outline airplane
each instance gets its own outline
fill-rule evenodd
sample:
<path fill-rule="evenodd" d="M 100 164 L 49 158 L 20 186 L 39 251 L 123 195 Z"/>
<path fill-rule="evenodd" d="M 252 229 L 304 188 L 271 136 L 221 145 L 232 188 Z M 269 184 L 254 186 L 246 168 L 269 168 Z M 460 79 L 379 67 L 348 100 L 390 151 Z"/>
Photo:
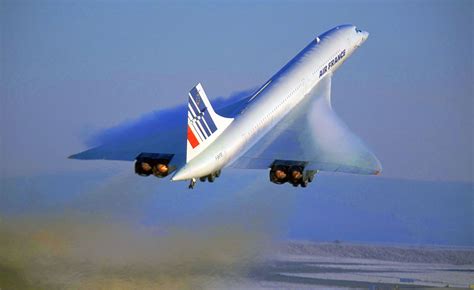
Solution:
<path fill-rule="evenodd" d="M 135 161 L 135 173 L 142 176 L 171 177 L 172 181 L 189 181 L 189 188 L 195 188 L 196 180 L 214 182 L 224 168 L 253 169 L 263 169 L 269 171 L 269 179 L 272 183 L 306 187 L 319 171 L 339 172 L 370 175 L 378 175 L 382 169 L 379 161 L 360 139 L 344 123 L 332 110 L 331 99 L 331 83 L 333 74 L 367 39 L 370 34 L 353 25 L 348 24 L 335 27 L 319 35 L 283 67 L 252 94 L 220 109 L 228 115 L 217 114 L 200 83 L 193 87 L 188 94 L 187 115 L 181 118 L 187 118 L 187 125 L 180 126 L 179 130 L 167 128 L 169 124 L 163 124 L 158 133 L 149 137 L 150 141 L 127 142 L 124 146 L 117 144 L 99 146 L 71 156 L 68 158 L 88 160 L 97 159 Z"/>

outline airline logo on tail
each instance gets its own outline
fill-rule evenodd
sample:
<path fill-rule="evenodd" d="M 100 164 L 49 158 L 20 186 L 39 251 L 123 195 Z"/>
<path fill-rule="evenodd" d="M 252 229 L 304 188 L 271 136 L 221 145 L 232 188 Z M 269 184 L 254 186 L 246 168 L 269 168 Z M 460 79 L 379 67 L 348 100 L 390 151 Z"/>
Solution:
<path fill-rule="evenodd" d="M 217 128 L 212 118 L 207 110 L 207 108 L 203 101 L 199 91 L 195 86 L 189 93 L 188 108 L 188 140 L 192 147 L 193 148 L 197 147 L 201 142 L 205 140 L 215 132 Z"/>
<path fill-rule="evenodd" d="M 199 83 L 188 93 L 188 116 L 187 139 L 188 143 L 187 154 L 187 161 L 192 159 L 213 142 L 232 121 L 233 119 L 220 116 L 216 114 L 206 95 L 202 87 Z"/>

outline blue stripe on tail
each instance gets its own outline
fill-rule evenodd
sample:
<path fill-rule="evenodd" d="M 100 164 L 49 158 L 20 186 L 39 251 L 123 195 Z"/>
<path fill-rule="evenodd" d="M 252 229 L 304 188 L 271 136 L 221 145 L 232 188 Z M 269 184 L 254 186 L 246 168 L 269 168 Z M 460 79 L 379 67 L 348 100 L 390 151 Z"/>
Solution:
<path fill-rule="evenodd" d="M 203 116 L 208 125 L 210 130 L 211 130 L 211 133 L 214 133 L 217 129 L 217 128 L 215 124 L 210 115 L 206 112 L 205 111 Z"/>
<path fill-rule="evenodd" d="M 188 100 L 189 103 L 196 116 L 195 121 L 200 124 L 207 134 L 208 137 L 218 129 L 215 123 L 212 119 L 208 112 L 206 112 L 206 107 L 197 89 L 193 88 L 190 92 L 190 96 Z M 204 118 L 209 128 L 209 130 L 206 125 L 203 121 Z M 203 134 L 202 130 L 200 130 Z M 206 136 L 205 134 L 202 135 Z"/>
<path fill-rule="evenodd" d="M 196 104 L 200 110 L 200 111 L 204 111 L 205 107 L 205 105 L 199 93 L 199 92 L 195 86 L 190 92 L 193 99 Z"/>
<path fill-rule="evenodd" d="M 203 121 L 203 120 L 202 116 L 198 121 L 206 132 L 208 137 L 209 136 L 212 134 L 207 127 Z M 205 115 L 207 115 L 206 113 Z"/>
<path fill-rule="evenodd" d="M 195 115 L 199 115 L 201 112 L 195 105 L 192 100 L 190 96 L 188 102 L 191 105 L 192 109 L 193 110 Z"/>

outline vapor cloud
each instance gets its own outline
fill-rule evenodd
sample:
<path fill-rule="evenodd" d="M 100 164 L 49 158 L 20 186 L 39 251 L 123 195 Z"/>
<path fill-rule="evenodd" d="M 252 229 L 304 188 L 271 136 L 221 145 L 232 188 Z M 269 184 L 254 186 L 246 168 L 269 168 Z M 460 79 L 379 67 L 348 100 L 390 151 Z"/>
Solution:
<path fill-rule="evenodd" d="M 136 119 L 122 122 L 116 126 L 93 133 L 90 137 L 86 139 L 86 145 L 92 147 L 106 144 L 110 144 L 114 142 L 121 142 L 133 139 L 141 139 L 147 136 L 157 134 L 165 125 L 167 129 L 175 129 L 180 130 L 186 127 L 187 117 L 187 103 L 183 100 L 183 104 L 175 107 L 152 111 L 144 114 Z M 213 106 L 217 112 L 227 116 L 232 115 L 232 108 L 222 109 L 226 106 L 243 99 L 249 96 L 255 89 L 254 88 L 236 92 L 226 97 L 221 97 L 211 100 Z"/>

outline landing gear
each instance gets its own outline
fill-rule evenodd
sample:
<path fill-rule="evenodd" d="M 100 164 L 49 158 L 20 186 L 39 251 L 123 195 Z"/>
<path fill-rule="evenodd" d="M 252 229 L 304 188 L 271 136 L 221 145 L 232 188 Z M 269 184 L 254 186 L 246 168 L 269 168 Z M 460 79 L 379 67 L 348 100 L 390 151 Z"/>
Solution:
<path fill-rule="evenodd" d="M 306 188 L 309 182 L 309 180 L 307 179 L 303 179 L 300 184 L 302 186 L 300 187 Z"/>
<path fill-rule="evenodd" d="M 213 182 L 215 181 L 216 175 L 215 174 L 212 174 L 208 175 L 208 181 L 212 183 Z"/>
<path fill-rule="evenodd" d="M 299 184 L 301 187 L 305 188 L 307 187 L 309 183 L 311 183 L 314 179 L 315 174 L 319 171 L 315 170 L 307 170 L 309 171 L 305 171 L 303 176 Z"/>
<path fill-rule="evenodd" d="M 307 174 L 306 176 L 309 183 L 311 183 L 314 179 L 315 175 L 320 171 L 316 170 L 309 170 L 305 173 Z"/>
<path fill-rule="evenodd" d="M 194 178 L 193 177 L 190 181 L 190 183 L 188 187 L 189 189 L 193 189 L 196 183 L 196 179 Z"/>
<path fill-rule="evenodd" d="M 207 180 L 207 181 L 212 183 L 213 182 L 221 175 L 221 170 L 219 170 L 211 174 L 199 177 L 199 181 L 204 182 Z M 189 189 L 193 189 L 196 183 L 197 179 L 195 178 L 192 178 L 188 187 Z"/>

